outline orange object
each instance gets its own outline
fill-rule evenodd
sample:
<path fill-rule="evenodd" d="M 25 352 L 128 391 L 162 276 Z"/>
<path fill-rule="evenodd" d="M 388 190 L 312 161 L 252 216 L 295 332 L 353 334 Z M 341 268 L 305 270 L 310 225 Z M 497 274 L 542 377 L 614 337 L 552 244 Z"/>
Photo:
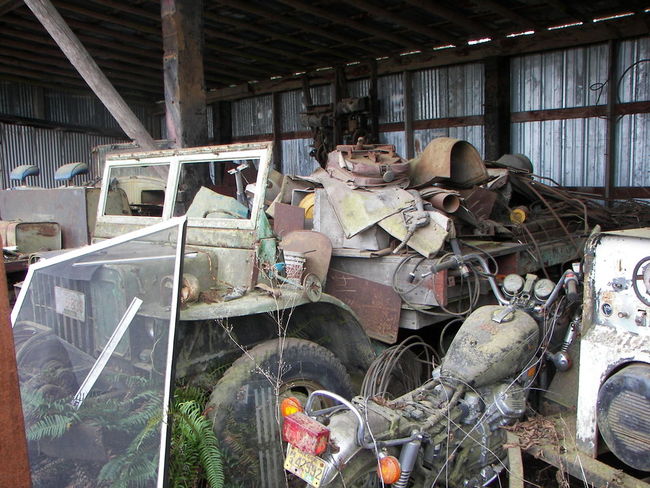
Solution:
<path fill-rule="evenodd" d="M 379 464 L 377 469 L 378 475 L 385 484 L 392 484 L 399 480 L 401 473 L 401 467 L 399 463 L 398 459 L 393 456 L 384 456 L 379 459 Z"/>
<path fill-rule="evenodd" d="M 288 397 L 283 399 L 280 405 L 280 412 L 283 418 L 287 416 L 298 412 L 302 412 L 303 408 L 300 402 L 297 398 L 293 397 Z"/>

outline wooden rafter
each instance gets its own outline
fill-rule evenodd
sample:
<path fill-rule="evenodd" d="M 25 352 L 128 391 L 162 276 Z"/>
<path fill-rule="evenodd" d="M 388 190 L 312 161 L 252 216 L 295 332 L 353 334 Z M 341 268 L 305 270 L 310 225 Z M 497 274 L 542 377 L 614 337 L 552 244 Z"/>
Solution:
<path fill-rule="evenodd" d="M 447 20 L 453 24 L 462 27 L 468 34 L 497 36 L 496 32 L 490 28 L 471 19 L 465 14 L 460 11 L 445 7 L 439 2 L 431 2 L 427 0 L 405 0 L 406 3 L 430 14 Z"/>

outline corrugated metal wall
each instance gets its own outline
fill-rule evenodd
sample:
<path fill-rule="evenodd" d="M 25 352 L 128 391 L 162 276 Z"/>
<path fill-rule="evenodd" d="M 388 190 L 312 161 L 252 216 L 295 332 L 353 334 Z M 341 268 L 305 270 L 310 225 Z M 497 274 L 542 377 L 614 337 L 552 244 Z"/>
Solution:
<path fill-rule="evenodd" d="M 512 112 L 580 107 L 607 104 L 607 85 L 609 52 L 607 43 L 591 46 L 517 57 L 511 60 Z M 567 186 L 605 186 L 605 176 L 607 122 L 604 118 L 589 118 L 513 123 L 511 136 L 513 152 L 527 154 L 534 164 L 535 172 Z M 616 186 L 647 186 L 650 181 L 650 114 L 636 114 L 622 116 L 616 121 Z M 619 103 L 650 101 L 650 63 L 645 62 L 632 66 L 640 60 L 650 58 L 650 37 L 621 42 L 619 46 L 616 84 Z"/>
<path fill-rule="evenodd" d="M 15 184 L 9 181 L 9 174 L 12 169 L 22 164 L 36 164 L 42 172 L 38 178 L 29 177 L 29 184 L 46 188 L 52 188 L 61 185 L 53 180 L 53 176 L 58 167 L 69 162 L 80 161 L 91 164 L 91 151 L 95 145 L 124 142 L 127 138 L 93 135 L 71 130 L 40 128 L 25 125 L 0 123 L 0 183 L 4 189 Z M 4 81 L 0 81 L 0 114 L 42 120 L 46 122 L 96 129 L 106 129 L 119 131 L 119 125 L 97 98 L 91 95 L 82 95 Z M 145 104 L 131 103 L 130 107 L 154 137 L 160 137 L 160 126 L 150 112 Z M 80 183 L 99 175 L 92 175 L 77 177 L 75 183 Z M 35 109 L 40 106 L 39 114 Z"/>
<path fill-rule="evenodd" d="M 483 65 L 479 63 L 470 64 L 423 70 L 413 74 L 414 120 L 421 120 L 464 116 L 471 115 L 482 115 L 484 111 L 484 74 Z"/>
<path fill-rule="evenodd" d="M 74 161 L 82 161 L 91 166 L 91 149 L 97 145 L 121 142 L 125 142 L 116 138 L 92 135 L 82 133 L 38 128 L 26 126 L 0 123 L 0 168 L 2 168 L 1 180 L 3 189 L 17 184 L 9 181 L 9 172 L 15 167 L 24 164 L 34 164 L 38 166 L 41 172 L 37 178 L 31 177 L 27 180 L 29 185 L 51 188 L 57 187 L 61 184 L 54 181 L 54 173 L 59 166 Z M 100 175 L 91 174 L 75 178 L 75 183 L 79 184 Z"/>
<path fill-rule="evenodd" d="M 272 97 L 269 95 L 255 97 L 239 100 L 232 103 L 232 129 L 233 137 L 249 136 L 267 134 L 272 133 Z"/>
<path fill-rule="evenodd" d="M 619 117 L 617 124 L 616 156 L 615 169 L 617 186 L 650 186 L 650 114 L 636 114 Z M 650 60 L 650 38 L 646 37 L 639 39 L 622 42 L 620 46 L 617 69 L 619 78 L 617 92 L 620 103 L 650 101 L 650 61 L 638 62 L 643 59 Z"/>

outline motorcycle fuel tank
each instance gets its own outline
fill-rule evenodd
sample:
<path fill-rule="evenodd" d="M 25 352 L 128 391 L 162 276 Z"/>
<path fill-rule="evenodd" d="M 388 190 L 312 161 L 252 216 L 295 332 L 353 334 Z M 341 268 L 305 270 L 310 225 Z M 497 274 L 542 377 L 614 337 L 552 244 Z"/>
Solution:
<path fill-rule="evenodd" d="M 481 387 L 509 377 L 515 376 L 533 366 L 533 358 L 539 342 L 539 329 L 535 320 L 528 314 L 520 310 L 509 311 L 500 324 L 492 319 L 504 311 L 505 307 L 496 305 L 480 307 L 467 318 L 454 338 L 441 365 L 441 378 L 455 380 L 473 387 Z"/>

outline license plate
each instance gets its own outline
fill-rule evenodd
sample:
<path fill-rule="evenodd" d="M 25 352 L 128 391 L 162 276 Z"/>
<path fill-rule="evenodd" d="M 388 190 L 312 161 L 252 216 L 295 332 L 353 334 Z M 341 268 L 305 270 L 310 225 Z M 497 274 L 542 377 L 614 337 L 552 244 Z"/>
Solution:
<path fill-rule="evenodd" d="M 322 459 L 307 453 L 305 453 L 288 443 L 287 453 L 284 464 L 284 469 L 294 474 L 315 488 L 319 487 L 325 471 L 326 463 Z"/>

